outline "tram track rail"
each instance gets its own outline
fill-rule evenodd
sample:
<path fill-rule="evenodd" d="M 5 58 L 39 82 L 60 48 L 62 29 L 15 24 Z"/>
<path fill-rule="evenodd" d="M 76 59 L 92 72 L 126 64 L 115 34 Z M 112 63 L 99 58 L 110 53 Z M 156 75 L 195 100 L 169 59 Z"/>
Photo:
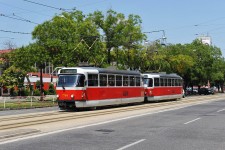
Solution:
<path fill-rule="evenodd" d="M 25 119 L 38 117 L 42 117 L 47 115 L 52 116 L 59 114 L 61 113 L 59 112 L 52 112 L 48 113 L 34 114 L 30 115 L 29 113 L 29 115 L 25 115 L 17 116 L 13 115 L 13 117 L 11 116 L 4 117 L 0 118 L 0 123 L 4 121 L 9 121 L 21 119 Z"/>
<path fill-rule="evenodd" d="M 177 107 L 180 105 L 181 106 L 185 104 L 187 105 L 190 104 L 197 102 L 199 103 L 211 100 L 211 99 L 216 100 L 218 100 L 225 99 L 220 96 L 214 95 L 212 96 L 206 96 L 208 97 L 203 96 L 195 97 L 191 97 L 176 101 L 170 101 L 155 103 L 150 103 L 138 105 L 134 105 L 125 107 L 114 107 L 110 109 L 102 109 L 94 111 L 73 112 L 64 112 L 58 111 L 60 112 L 45 113 L 28 115 L 24 115 L 16 117 L 17 116 L 9 117 L 1 117 L 0 120 L 0 131 L 3 131 L 9 129 L 14 129 L 22 127 L 26 127 L 35 125 L 39 125 L 58 122 L 69 120 L 73 120 L 78 119 L 92 117 L 119 113 L 145 109 L 158 108 L 167 106 L 169 106 L 163 109 L 165 109 Z"/>

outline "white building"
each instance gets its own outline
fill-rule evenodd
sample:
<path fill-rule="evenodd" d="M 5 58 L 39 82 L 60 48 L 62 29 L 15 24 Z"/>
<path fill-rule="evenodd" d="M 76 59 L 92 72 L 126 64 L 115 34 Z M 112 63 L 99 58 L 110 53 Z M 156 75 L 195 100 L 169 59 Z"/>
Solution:
<path fill-rule="evenodd" d="M 196 39 L 200 39 L 198 40 L 202 41 L 202 43 L 210 46 L 211 44 L 212 46 L 212 40 L 210 36 L 206 36 L 202 35 L 204 36 L 200 36 Z"/>

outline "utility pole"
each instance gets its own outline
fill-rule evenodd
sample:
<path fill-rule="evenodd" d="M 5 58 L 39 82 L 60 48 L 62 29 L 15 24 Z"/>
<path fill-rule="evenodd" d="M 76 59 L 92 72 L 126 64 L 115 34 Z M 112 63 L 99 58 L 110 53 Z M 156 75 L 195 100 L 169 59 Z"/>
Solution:
<path fill-rule="evenodd" d="M 43 100 L 44 93 L 43 95 L 44 92 L 43 87 L 43 69 L 45 68 L 45 64 L 44 63 L 40 63 L 39 65 L 40 73 L 40 92 L 41 94 L 40 101 L 44 101 Z"/>
<path fill-rule="evenodd" d="M 167 39 L 165 35 L 165 30 L 155 30 L 157 31 L 143 32 L 146 33 L 151 33 L 158 32 L 162 32 L 163 36 L 162 34 L 162 38 L 159 39 L 161 39 L 161 43 L 159 44 L 164 45 L 166 45 L 166 39 Z"/>

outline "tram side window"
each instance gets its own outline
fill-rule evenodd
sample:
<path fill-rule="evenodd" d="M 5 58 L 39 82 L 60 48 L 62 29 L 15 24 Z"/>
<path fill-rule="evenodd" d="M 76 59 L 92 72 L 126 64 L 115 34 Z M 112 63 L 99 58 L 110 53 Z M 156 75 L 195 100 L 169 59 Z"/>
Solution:
<path fill-rule="evenodd" d="M 181 79 L 179 79 L 179 86 L 182 86 L 183 84 L 183 80 Z"/>
<path fill-rule="evenodd" d="M 107 86 L 107 75 L 101 74 L 100 75 L 100 86 Z"/>
<path fill-rule="evenodd" d="M 88 86 L 98 86 L 98 75 L 96 74 L 88 74 Z"/>
<path fill-rule="evenodd" d="M 172 83 L 171 79 L 168 79 L 168 86 L 171 86 L 171 81 Z"/>
<path fill-rule="evenodd" d="M 141 85 L 140 82 L 140 80 L 141 82 L 140 77 L 136 77 L 136 86 L 140 86 Z"/>
<path fill-rule="evenodd" d="M 164 85 L 167 86 L 168 86 L 168 79 L 166 78 L 164 78 Z"/>
<path fill-rule="evenodd" d="M 175 86 L 175 79 L 172 79 L 172 86 Z"/>
<path fill-rule="evenodd" d="M 122 86 L 122 76 L 117 75 L 116 78 L 116 86 Z"/>
<path fill-rule="evenodd" d="M 153 80 L 154 79 L 150 78 L 149 79 L 148 87 L 153 87 Z"/>
<path fill-rule="evenodd" d="M 129 80 L 129 77 L 127 76 L 123 76 L 123 86 L 128 86 L 129 81 L 128 83 Z"/>
<path fill-rule="evenodd" d="M 179 86 L 179 79 L 175 79 L 175 86 Z"/>
<path fill-rule="evenodd" d="M 167 79 L 165 78 L 163 78 L 164 86 L 167 86 Z"/>
<path fill-rule="evenodd" d="M 160 86 L 164 86 L 164 78 L 160 78 Z"/>
<path fill-rule="evenodd" d="M 134 76 L 130 76 L 130 86 L 135 86 L 135 77 Z"/>
<path fill-rule="evenodd" d="M 115 75 L 108 75 L 108 86 L 115 86 Z"/>
<path fill-rule="evenodd" d="M 77 83 L 77 87 L 84 87 L 85 76 L 84 75 L 80 75 L 79 77 L 78 75 Z"/>
<path fill-rule="evenodd" d="M 159 78 L 154 78 L 154 86 L 159 86 Z"/>

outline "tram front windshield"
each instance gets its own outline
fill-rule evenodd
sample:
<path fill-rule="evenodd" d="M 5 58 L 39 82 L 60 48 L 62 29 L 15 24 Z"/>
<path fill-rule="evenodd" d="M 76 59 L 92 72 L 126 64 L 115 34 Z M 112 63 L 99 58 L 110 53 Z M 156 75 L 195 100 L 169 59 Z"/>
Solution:
<path fill-rule="evenodd" d="M 58 87 L 83 87 L 84 85 L 84 79 L 85 79 L 84 75 L 59 75 L 57 86 Z"/>

